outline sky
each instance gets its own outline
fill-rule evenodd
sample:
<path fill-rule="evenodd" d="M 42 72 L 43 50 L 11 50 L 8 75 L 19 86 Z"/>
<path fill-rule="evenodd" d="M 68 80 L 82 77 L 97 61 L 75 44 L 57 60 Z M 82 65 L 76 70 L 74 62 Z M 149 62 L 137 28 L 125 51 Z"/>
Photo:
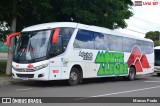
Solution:
<path fill-rule="evenodd" d="M 118 29 L 120 32 L 132 35 L 141 37 L 145 37 L 145 33 L 151 31 L 160 31 L 160 0 L 132 0 L 134 4 L 134 1 L 142 1 L 142 2 L 142 6 L 132 6 L 132 9 L 131 9 L 134 15 L 129 19 L 127 20 L 126 21 L 128 25 L 128 27 L 124 29 Z M 146 3 L 144 2 L 149 2 L 153 3 L 154 2 L 158 2 L 158 4 L 156 5 L 150 4 L 152 5 L 144 5 L 143 3 Z"/>

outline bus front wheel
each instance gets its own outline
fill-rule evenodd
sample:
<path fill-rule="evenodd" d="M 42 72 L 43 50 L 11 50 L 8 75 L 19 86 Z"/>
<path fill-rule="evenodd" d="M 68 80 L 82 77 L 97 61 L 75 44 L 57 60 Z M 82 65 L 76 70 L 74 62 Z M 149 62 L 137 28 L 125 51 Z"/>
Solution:
<path fill-rule="evenodd" d="M 78 84 L 80 79 L 80 74 L 77 68 L 73 67 L 71 70 L 68 82 L 70 84 L 68 85 L 74 86 Z"/>
<path fill-rule="evenodd" d="M 135 68 L 131 67 L 129 70 L 129 74 L 127 78 L 129 81 L 133 81 L 135 78 L 135 72 L 136 74 Z"/>

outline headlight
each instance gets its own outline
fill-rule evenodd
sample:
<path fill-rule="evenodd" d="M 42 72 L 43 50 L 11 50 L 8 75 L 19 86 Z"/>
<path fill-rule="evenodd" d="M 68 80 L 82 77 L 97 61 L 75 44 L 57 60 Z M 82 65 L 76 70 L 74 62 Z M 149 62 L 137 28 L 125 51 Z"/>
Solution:
<path fill-rule="evenodd" d="M 39 66 L 34 67 L 34 70 L 39 70 L 44 68 L 48 66 L 48 62 L 47 64 L 43 64 Z"/>
<path fill-rule="evenodd" d="M 16 67 L 12 65 L 12 67 L 15 71 L 17 68 Z"/>

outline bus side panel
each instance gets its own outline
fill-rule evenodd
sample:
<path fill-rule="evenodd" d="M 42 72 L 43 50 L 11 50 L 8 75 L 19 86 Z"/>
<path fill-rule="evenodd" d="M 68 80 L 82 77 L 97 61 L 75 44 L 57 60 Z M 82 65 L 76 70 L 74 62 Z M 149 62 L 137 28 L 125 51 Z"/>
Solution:
<path fill-rule="evenodd" d="M 125 62 L 129 63 L 128 64 L 129 69 L 132 65 L 135 66 L 136 71 L 136 75 L 140 75 L 145 74 L 153 73 L 154 65 L 154 53 L 150 53 L 150 54 L 142 52 L 142 47 L 140 50 L 140 47 L 136 45 L 137 46 L 134 46 L 131 52 L 132 53 L 125 53 L 124 58 L 125 56 Z M 136 50 L 133 49 L 137 48 L 136 49 Z"/>
<path fill-rule="evenodd" d="M 126 60 L 124 63 L 124 53 L 114 52 L 105 51 L 99 50 L 79 49 L 73 49 L 72 53 L 72 57 L 74 57 L 69 60 L 74 63 L 75 62 L 80 62 L 81 66 L 82 68 L 83 66 L 83 71 L 84 75 L 83 78 L 87 78 L 104 77 L 121 76 L 127 76 L 128 74 L 128 64 L 126 63 L 127 59 Z M 117 56 L 121 56 L 121 60 L 117 59 L 116 55 Z M 121 61 L 120 65 L 119 62 L 119 61 Z"/>
<path fill-rule="evenodd" d="M 59 56 L 51 58 L 49 64 L 50 62 L 49 67 L 50 67 L 49 70 L 49 80 L 54 80 L 61 79 L 62 73 L 62 59 L 61 61 L 62 56 Z"/>
<path fill-rule="evenodd" d="M 93 59 L 89 60 L 87 60 L 87 52 L 89 56 L 89 52 L 90 54 L 92 50 L 75 49 L 74 49 L 70 52 L 67 52 L 66 56 L 63 57 L 66 58 L 67 58 L 69 62 L 68 63 L 67 65 L 68 69 L 68 77 L 69 75 L 69 74 L 73 66 L 80 66 L 82 68 L 83 78 L 95 77 L 95 75 L 93 75 L 96 70 L 96 64 L 95 64 Z"/>
<path fill-rule="evenodd" d="M 146 54 L 147 60 L 146 60 L 142 62 L 141 61 L 142 67 L 142 72 L 137 72 L 137 75 L 147 74 L 155 72 L 154 71 L 154 53 L 150 54 Z M 149 68 L 148 66 L 147 68 L 142 65 L 145 64 L 143 65 L 149 64 Z M 148 62 L 148 63 L 147 64 L 147 62 Z"/>

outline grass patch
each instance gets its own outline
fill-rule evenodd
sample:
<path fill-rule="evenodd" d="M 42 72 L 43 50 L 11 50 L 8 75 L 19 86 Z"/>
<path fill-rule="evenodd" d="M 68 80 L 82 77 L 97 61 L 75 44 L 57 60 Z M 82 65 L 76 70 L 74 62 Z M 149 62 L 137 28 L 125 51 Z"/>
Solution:
<path fill-rule="evenodd" d="M 0 61 L 0 77 L 5 77 L 10 76 L 12 75 L 6 75 L 6 69 L 7 61 Z"/>
<path fill-rule="evenodd" d="M 6 69 L 7 62 L 5 61 L 0 61 L 0 70 L 5 71 L 3 70 L 7 70 Z"/>
<path fill-rule="evenodd" d="M 6 75 L 6 73 L 4 72 L 0 72 L 0 77 L 8 77 L 12 75 Z"/>

